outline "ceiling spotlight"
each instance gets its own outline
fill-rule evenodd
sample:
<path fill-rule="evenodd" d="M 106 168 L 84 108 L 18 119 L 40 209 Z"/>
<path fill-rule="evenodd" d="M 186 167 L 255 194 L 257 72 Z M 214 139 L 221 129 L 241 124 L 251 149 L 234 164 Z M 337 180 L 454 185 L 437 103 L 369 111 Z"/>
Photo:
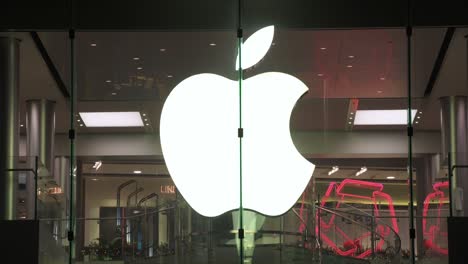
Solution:
<path fill-rule="evenodd" d="M 106 80 L 106 83 L 111 83 L 111 80 Z"/>
<path fill-rule="evenodd" d="M 147 123 L 144 125 L 149 126 L 149 124 Z"/>
<path fill-rule="evenodd" d="M 384 91 L 379 90 L 376 92 L 380 94 Z"/>
<path fill-rule="evenodd" d="M 417 116 L 418 119 L 422 118 L 420 117 L 422 116 Z"/>
<path fill-rule="evenodd" d="M 274 46 L 277 44 L 274 42 L 273 41 L 271 45 Z"/>
<path fill-rule="evenodd" d="M 146 113 L 142 113 L 142 116 L 146 116 Z"/>
<path fill-rule="evenodd" d="M 147 121 L 149 119 L 145 118 L 144 121 Z"/>
<path fill-rule="evenodd" d="M 379 79 L 383 81 L 383 80 L 387 79 L 384 77 L 380 77 Z"/>
<path fill-rule="evenodd" d="M 174 76 L 170 75 L 167 75 L 167 78 L 172 78 Z"/>
<path fill-rule="evenodd" d="M 423 114 L 422 110 L 421 112 L 420 110 L 419 114 Z"/>
<path fill-rule="evenodd" d="M 80 127 L 83 127 L 83 124 L 80 124 Z"/>
<path fill-rule="evenodd" d="M 420 122 L 418 121 L 414 122 L 417 124 Z"/>
<path fill-rule="evenodd" d="M 349 122 L 347 123 L 351 125 L 352 123 L 353 122 Z"/>
<path fill-rule="evenodd" d="M 367 168 L 365 167 L 361 167 L 361 169 L 357 172 L 356 172 L 355 176 L 358 176 L 366 172 L 367 170 Z"/>
<path fill-rule="evenodd" d="M 144 68 L 140 67 L 137 67 L 137 70 L 142 70 Z"/>
<path fill-rule="evenodd" d="M 134 57 L 133 60 L 137 60 L 136 61 L 141 59 L 138 57 Z"/>
<path fill-rule="evenodd" d="M 324 75 L 321 73 L 316 74 L 320 77 L 322 77 Z"/>
<path fill-rule="evenodd" d="M 354 59 L 354 55 L 348 55 L 348 58 L 352 59 L 353 57 Z"/>
<path fill-rule="evenodd" d="M 339 167 L 338 166 L 334 166 L 333 165 L 332 170 L 331 169 L 328 173 L 329 176 L 338 171 L 339 169 Z"/>
<path fill-rule="evenodd" d="M 385 178 L 390 179 L 395 179 L 395 176 L 388 176 Z"/>
<path fill-rule="evenodd" d="M 167 50 L 165 48 L 161 48 L 160 50 L 161 52 L 165 52 Z"/>
<path fill-rule="evenodd" d="M 350 120 L 354 119 L 352 118 L 354 117 L 349 117 Z"/>
<path fill-rule="evenodd" d="M 354 115 L 354 112 L 350 112 L 350 115 Z"/>
<path fill-rule="evenodd" d="M 115 92 L 110 93 L 114 96 L 118 93 Z"/>
<path fill-rule="evenodd" d="M 216 46 L 216 43 L 211 43 L 208 45 L 212 46 Z"/>
<path fill-rule="evenodd" d="M 78 118 L 77 122 L 81 122 L 80 118 L 79 120 Z"/>
<path fill-rule="evenodd" d="M 136 170 L 132 172 L 135 174 L 140 174 L 143 172 L 139 170 Z"/>
<path fill-rule="evenodd" d="M 91 43 L 90 46 L 92 47 L 96 47 L 98 45 L 95 43 Z"/>
<path fill-rule="evenodd" d="M 97 178 L 93 178 L 90 180 L 94 181 L 98 181 L 98 179 Z"/>
<path fill-rule="evenodd" d="M 20 127 L 24 127 L 24 125 L 22 124 L 20 124 Z"/>
<path fill-rule="evenodd" d="M 321 47 L 320 50 L 326 50 L 326 47 Z"/>
<path fill-rule="evenodd" d="M 354 66 L 350 65 L 345 66 L 348 68 L 352 68 Z"/>

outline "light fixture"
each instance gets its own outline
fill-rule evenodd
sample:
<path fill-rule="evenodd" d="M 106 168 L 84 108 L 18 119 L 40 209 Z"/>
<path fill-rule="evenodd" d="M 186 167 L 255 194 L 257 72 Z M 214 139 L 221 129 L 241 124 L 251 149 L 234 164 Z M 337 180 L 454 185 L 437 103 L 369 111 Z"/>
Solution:
<path fill-rule="evenodd" d="M 354 119 L 352 118 L 354 117 L 349 117 L 350 120 Z"/>
<path fill-rule="evenodd" d="M 317 74 L 319 77 L 322 77 L 323 75 L 324 74 L 321 73 Z"/>
<path fill-rule="evenodd" d="M 149 126 L 149 124 L 147 123 L 144 125 Z"/>
<path fill-rule="evenodd" d="M 357 172 L 356 172 L 355 176 L 359 176 L 367 171 L 367 168 L 365 167 L 361 167 L 361 169 Z"/>
<path fill-rule="evenodd" d="M 172 78 L 174 76 L 170 75 L 167 75 L 168 78 Z"/>
<path fill-rule="evenodd" d="M 141 59 L 138 57 L 134 57 L 133 60 L 137 60 L 136 61 Z"/>
<path fill-rule="evenodd" d="M 208 45 L 212 46 L 216 46 L 216 43 L 211 43 Z"/>
<path fill-rule="evenodd" d="M 380 81 L 381 79 L 382 81 L 386 79 L 385 77 L 380 77 Z"/>
<path fill-rule="evenodd" d="M 350 115 L 354 115 L 354 112 L 350 112 Z"/>
<path fill-rule="evenodd" d="M 320 50 L 326 50 L 326 47 L 321 47 Z"/>
<path fill-rule="evenodd" d="M 111 83 L 111 80 L 106 80 L 106 83 Z"/>
<path fill-rule="evenodd" d="M 136 170 L 132 172 L 135 174 L 140 174 L 143 172 L 139 170 Z"/>
<path fill-rule="evenodd" d="M 353 122 L 349 122 L 347 123 L 351 125 L 352 123 Z"/>
<path fill-rule="evenodd" d="M 116 92 L 112 92 L 112 93 L 110 94 L 114 96 L 118 94 Z"/>
<path fill-rule="evenodd" d="M 94 168 L 96 171 L 99 170 L 102 165 L 102 161 L 96 161 L 92 168 Z"/>
<path fill-rule="evenodd" d="M 329 176 L 338 171 L 339 169 L 339 167 L 338 166 L 334 166 L 333 165 L 332 170 L 331 169 L 328 173 Z"/>
<path fill-rule="evenodd" d="M 146 113 L 142 113 L 142 116 L 146 116 Z"/>
<path fill-rule="evenodd" d="M 135 111 L 136 112 L 79 112 L 81 118 L 87 127 L 143 127 L 143 122 L 140 113 Z"/>
<path fill-rule="evenodd" d="M 357 110 L 356 115 L 354 122 L 354 125 L 407 125 L 407 110 L 403 109 L 399 109 L 397 110 Z M 411 113 L 411 122 L 413 122 L 417 112 L 417 110 L 412 108 Z"/>
<path fill-rule="evenodd" d="M 378 90 L 377 93 L 380 94 L 384 91 Z"/>
<path fill-rule="evenodd" d="M 385 178 L 390 179 L 395 179 L 395 176 L 388 176 Z"/>
<path fill-rule="evenodd" d="M 20 216 L 20 219 L 26 219 L 26 216 Z"/>
<path fill-rule="evenodd" d="M 83 124 L 80 124 L 80 127 L 83 127 Z"/>
<path fill-rule="evenodd" d="M 345 66 L 348 68 L 352 68 L 354 66 L 350 65 Z"/>
<path fill-rule="evenodd" d="M 418 122 L 420 121 L 415 121 L 416 124 L 420 123 Z"/>
<path fill-rule="evenodd" d="M 98 181 L 98 179 L 97 178 L 93 178 L 90 180 L 94 181 Z"/>
<path fill-rule="evenodd" d="M 147 121 L 149 119 L 145 118 L 144 121 Z"/>
<path fill-rule="evenodd" d="M 161 52 L 165 52 L 167 50 L 165 48 L 161 48 L 160 50 Z"/>
<path fill-rule="evenodd" d="M 144 68 L 142 67 L 137 67 L 137 70 L 142 70 Z"/>
<path fill-rule="evenodd" d="M 96 47 L 98 45 L 95 43 L 91 43 L 90 46 L 92 47 Z"/>
<path fill-rule="evenodd" d="M 348 58 L 352 59 L 353 57 L 354 59 L 354 55 L 348 55 Z"/>
<path fill-rule="evenodd" d="M 20 124 L 20 127 L 24 127 L 24 125 L 22 124 Z"/>
<path fill-rule="evenodd" d="M 421 117 L 422 116 L 417 116 L 417 119 L 420 119 Z"/>
<path fill-rule="evenodd" d="M 423 114 L 422 110 L 421 112 L 420 110 L 419 114 Z"/>

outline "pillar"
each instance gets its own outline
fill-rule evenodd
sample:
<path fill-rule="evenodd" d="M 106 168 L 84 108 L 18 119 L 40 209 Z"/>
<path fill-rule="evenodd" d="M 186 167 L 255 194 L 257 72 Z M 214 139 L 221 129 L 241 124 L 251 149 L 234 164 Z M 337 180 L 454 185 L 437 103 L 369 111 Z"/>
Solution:
<path fill-rule="evenodd" d="M 28 100 L 26 103 L 26 118 L 27 140 L 27 156 L 37 156 L 39 161 L 38 172 L 40 178 L 46 178 L 49 180 L 54 180 L 53 176 L 54 172 L 54 150 L 55 128 L 55 102 L 50 100 L 42 99 L 35 100 Z M 34 187 L 34 182 L 30 181 L 28 185 L 30 197 L 28 200 L 28 208 L 34 208 Z M 32 209 L 28 209 L 29 213 L 33 212 Z"/>
<path fill-rule="evenodd" d="M 0 220 L 12 220 L 16 218 L 15 205 L 15 195 L 16 183 L 14 172 L 7 172 L 6 169 L 11 169 L 15 168 L 15 161 L 18 154 L 19 123 L 18 118 L 19 114 L 18 110 L 19 90 L 19 50 L 20 40 L 9 37 L 0 37 Z"/>
<path fill-rule="evenodd" d="M 451 154 L 452 165 L 468 165 L 467 154 L 467 131 L 467 97 L 463 96 L 449 96 L 440 98 L 441 110 L 441 118 L 442 154 L 445 160 L 449 152 Z M 468 175 L 468 169 L 459 169 L 454 170 L 452 186 L 452 202 L 453 204 L 454 216 L 465 216 L 468 212 L 468 203 L 466 202 L 458 206 L 456 201 L 461 199 L 456 198 L 463 194 L 464 197 L 468 197 L 468 179 L 466 178 Z"/>

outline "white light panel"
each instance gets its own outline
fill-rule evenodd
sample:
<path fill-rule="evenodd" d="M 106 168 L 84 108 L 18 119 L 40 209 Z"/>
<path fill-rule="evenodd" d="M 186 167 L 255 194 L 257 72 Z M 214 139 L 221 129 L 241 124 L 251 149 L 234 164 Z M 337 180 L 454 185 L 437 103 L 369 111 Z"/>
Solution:
<path fill-rule="evenodd" d="M 135 111 L 136 112 L 79 112 L 80 116 L 87 128 L 88 127 L 143 127 L 144 125 L 140 113 Z"/>
<path fill-rule="evenodd" d="M 407 125 L 407 109 L 399 109 L 397 110 L 357 110 L 354 121 L 354 125 Z M 411 122 L 413 122 L 415 117 L 417 113 L 417 109 L 411 109 Z"/>

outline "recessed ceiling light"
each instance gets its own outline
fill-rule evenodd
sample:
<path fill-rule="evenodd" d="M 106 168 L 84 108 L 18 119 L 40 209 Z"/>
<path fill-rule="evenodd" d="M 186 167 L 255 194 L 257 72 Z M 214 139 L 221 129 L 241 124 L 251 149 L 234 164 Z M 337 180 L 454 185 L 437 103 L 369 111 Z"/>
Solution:
<path fill-rule="evenodd" d="M 216 43 L 211 43 L 208 45 L 212 46 L 216 46 Z"/>
<path fill-rule="evenodd" d="M 146 116 L 146 113 L 142 113 L 142 116 Z"/>
<path fill-rule="evenodd" d="M 98 45 L 95 43 L 91 43 L 90 46 L 95 47 Z"/>
<path fill-rule="evenodd" d="M 376 92 L 380 94 L 384 91 L 379 90 Z"/>
<path fill-rule="evenodd" d="M 98 181 L 98 179 L 97 178 L 93 178 L 90 180 L 94 181 Z"/>
<path fill-rule="evenodd" d="M 356 172 L 355 176 L 358 176 L 366 172 L 367 170 L 367 168 L 366 167 L 362 167 L 358 172 Z"/>
<path fill-rule="evenodd" d="M 354 59 L 354 55 L 348 55 L 348 58 L 352 59 L 353 57 Z"/>
<path fill-rule="evenodd" d="M 354 125 L 407 125 L 407 110 L 405 109 L 397 110 L 357 110 L 355 116 Z M 417 110 L 412 108 L 411 112 L 412 122 L 413 122 L 417 112 Z"/>
<path fill-rule="evenodd" d="M 271 45 L 274 46 L 277 44 L 274 42 L 273 41 Z"/>
<path fill-rule="evenodd" d="M 144 68 L 140 67 L 137 67 L 137 70 L 142 70 Z"/>
<path fill-rule="evenodd" d="M 140 60 L 140 58 L 138 57 L 134 57 L 133 60 Z"/>
<path fill-rule="evenodd" d="M 161 48 L 160 50 L 161 52 L 165 52 L 167 50 L 165 48 Z"/>
<path fill-rule="evenodd" d="M 172 78 L 174 76 L 170 75 L 167 75 L 168 78 Z"/>
<path fill-rule="evenodd" d="M 347 123 L 351 125 L 352 123 L 353 122 L 349 122 Z"/>
<path fill-rule="evenodd" d="M 354 66 L 350 65 L 345 66 L 348 68 L 352 68 Z"/>
<path fill-rule="evenodd" d="M 395 179 L 395 176 L 388 176 L 385 178 L 390 179 Z"/>
<path fill-rule="evenodd" d="M 420 117 L 422 116 L 417 116 L 418 119 L 422 118 Z"/>
<path fill-rule="evenodd" d="M 319 77 L 322 77 L 323 75 L 324 74 L 321 73 L 317 74 Z"/>
<path fill-rule="evenodd" d="M 418 122 L 420 121 L 415 121 L 416 124 L 420 123 Z"/>
<path fill-rule="evenodd" d="M 352 118 L 354 117 L 349 117 L 350 120 L 354 119 Z"/>
<path fill-rule="evenodd" d="M 422 110 L 421 112 L 420 110 L 419 114 L 423 114 Z"/>
<path fill-rule="evenodd" d="M 144 121 L 147 121 L 147 118 L 145 118 Z"/>
<path fill-rule="evenodd" d="M 383 80 L 387 79 L 384 77 L 380 77 L 379 79 L 383 81 Z"/>
<path fill-rule="evenodd" d="M 106 80 L 106 83 L 111 83 L 111 80 Z"/>
<path fill-rule="evenodd" d="M 350 115 L 354 115 L 354 112 L 350 112 Z"/>
<path fill-rule="evenodd" d="M 326 50 L 326 47 L 321 47 L 320 50 Z"/>
<path fill-rule="evenodd" d="M 24 127 L 24 125 L 22 124 L 20 124 L 20 127 Z"/>
<path fill-rule="evenodd" d="M 149 124 L 147 123 L 144 125 L 149 126 Z"/>
<path fill-rule="evenodd" d="M 141 127 L 144 125 L 139 112 L 133 111 L 135 112 L 80 112 L 81 118 L 87 127 Z"/>
<path fill-rule="evenodd" d="M 80 127 L 83 127 L 83 124 L 80 124 Z"/>
<path fill-rule="evenodd" d="M 132 172 L 135 174 L 140 174 L 143 172 L 139 170 L 136 170 Z"/>
<path fill-rule="evenodd" d="M 79 119 L 77 119 L 77 122 L 81 122 L 81 120 Z"/>
<path fill-rule="evenodd" d="M 337 166 L 333 166 L 332 168 L 328 173 L 329 176 L 338 171 L 339 169 L 339 167 Z"/>
<path fill-rule="evenodd" d="M 118 94 L 115 92 L 110 93 L 114 96 Z"/>

